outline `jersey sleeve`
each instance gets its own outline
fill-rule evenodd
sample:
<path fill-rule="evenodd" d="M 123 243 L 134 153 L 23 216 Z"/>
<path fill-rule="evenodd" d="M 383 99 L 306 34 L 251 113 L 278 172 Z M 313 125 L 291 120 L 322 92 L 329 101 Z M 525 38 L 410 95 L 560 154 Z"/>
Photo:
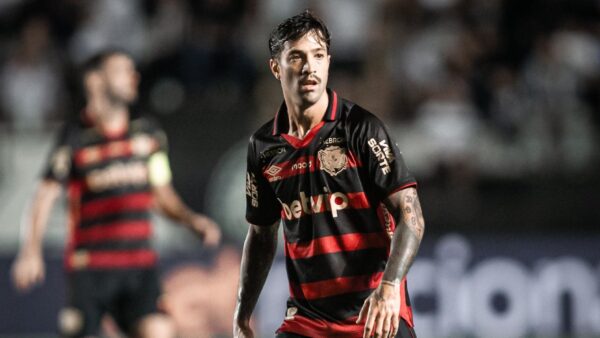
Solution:
<path fill-rule="evenodd" d="M 172 173 L 168 156 L 168 143 L 166 133 L 160 127 L 157 122 L 150 120 L 150 128 L 149 133 L 156 145 L 153 149 L 148 160 L 149 179 L 151 186 L 156 187 L 163 186 L 171 183 L 172 179 Z"/>
<path fill-rule="evenodd" d="M 401 152 L 398 146 L 389 134 L 382 122 L 377 117 L 365 111 L 351 124 L 352 142 L 367 176 L 368 184 L 379 200 L 384 199 L 396 191 L 412 186 L 416 186 L 416 180 L 409 171 L 406 165 Z"/>
<path fill-rule="evenodd" d="M 72 127 L 66 124 L 59 132 L 46 161 L 45 166 L 42 172 L 42 179 L 54 180 L 64 185 L 67 184 L 72 173 L 73 153 L 73 145 L 71 141 Z"/>
<path fill-rule="evenodd" d="M 248 222 L 255 225 L 264 226 L 273 225 L 281 216 L 281 207 L 272 188 L 266 179 L 262 174 L 256 153 L 253 139 L 251 139 L 248 147 L 246 179 L 246 218 Z"/>

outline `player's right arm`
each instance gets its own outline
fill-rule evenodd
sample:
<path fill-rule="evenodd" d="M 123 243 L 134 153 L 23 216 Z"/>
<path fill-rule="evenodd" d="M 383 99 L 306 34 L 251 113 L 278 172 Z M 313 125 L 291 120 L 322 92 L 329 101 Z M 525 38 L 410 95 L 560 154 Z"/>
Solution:
<path fill-rule="evenodd" d="M 242 255 L 241 268 L 236 307 L 234 314 L 233 331 L 234 337 L 240 338 L 255 337 L 250 327 L 250 318 L 266 279 L 276 253 L 278 229 L 281 217 L 281 207 L 271 186 L 262 173 L 261 168 L 265 166 L 259 159 L 258 152 L 256 148 L 256 141 L 253 136 L 250 140 L 248 148 L 246 182 L 246 219 L 250 225 L 246 238 Z"/>
<path fill-rule="evenodd" d="M 68 123 L 59 133 L 53 149 L 50 153 L 40 182 L 37 188 L 30 205 L 26 208 L 21 224 L 21 246 L 12 268 L 12 278 L 16 288 L 21 291 L 25 291 L 43 281 L 45 272 L 42 243 L 51 210 L 65 185 L 71 176 L 72 164 L 72 142 L 75 129 Z"/>
<path fill-rule="evenodd" d="M 255 337 L 250 327 L 250 318 L 271 267 L 276 251 L 279 220 L 270 226 L 259 226 L 251 224 L 248 231 L 245 242 L 242 256 L 239 287 L 237 297 L 237 302 L 234 314 L 233 333 L 234 337 L 238 338 Z"/>
<path fill-rule="evenodd" d="M 43 260 L 43 252 L 42 247 L 43 239 L 50 212 L 56 200 L 59 196 L 62 188 L 61 184 L 57 181 L 50 179 L 45 179 L 39 184 L 30 207 L 27 211 L 21 225 L 23 233 L 21 248 L 13 265 L 12 272 L 12 278 L 16 288 L 21 291 L 29 290 L 34 285 L 43 281 L 45 274 L 45 268 Z"/>

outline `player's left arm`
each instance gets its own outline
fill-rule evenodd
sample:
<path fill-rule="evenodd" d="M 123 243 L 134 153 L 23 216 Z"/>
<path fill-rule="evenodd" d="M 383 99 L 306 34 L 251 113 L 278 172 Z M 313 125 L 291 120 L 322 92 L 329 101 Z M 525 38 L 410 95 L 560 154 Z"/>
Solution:
<path fill-rule="evenodd" d="M 185 204 L 175 190 L 171 182 L 171 172 L 167 157 L 164 152 L 157 152 L 151 156 L 148 167 L 150 182 L 157 207 L 161 211 L 168 217 L 177 222 L 187 226 L 201 237 L 206 245 L 213 246 L 218 244 L 220 240 L 221 234 L 219 227 L 211 218 L 193 211 Z"/>
<path fill-rule="evenodd" d="M 409 187 L 391 194 L 384 202 L 387 208 L 393 216 L 397 226 L 392 237 L 391 250 L 381 283 L 366 301 L 361 311 L 357 322 L 365 321 L 364 337 L 371 337 L 374 333 L 376 337 L 395 337 L 400 323 L 399 313 L 401 297 L 400 292 L 400 283 L 407 274 L 409 269 L 412 264 L 417 253 L 424 233 L 425 224 L 416 188 Z"/>
<path fill-rule="evenodd" d="M 406 275 L 417 253 L 424 234 L 425 227 L 425 223 L 417 191 L 415 187 L 410 187 L 394 193 L 387 198 L 384 202 L 386 206 L 393 216 L 397 225 L 392 239 L 390 256 L 383 277 L 383 282 L 398 285 Z"/>

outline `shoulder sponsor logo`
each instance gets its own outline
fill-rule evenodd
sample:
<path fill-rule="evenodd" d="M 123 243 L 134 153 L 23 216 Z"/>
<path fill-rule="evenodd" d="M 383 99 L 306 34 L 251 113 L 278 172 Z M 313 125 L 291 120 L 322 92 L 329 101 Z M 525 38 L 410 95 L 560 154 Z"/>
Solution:
<path fill-rule="evenodd" d="M 330 146 L 318 151 L 318 156 L 320 163 L 320 168 L 332 176 L 336 176 L 347 168 L 348 160 L 346 149 L 339 146 Z"/>
<path fill-rule="evenodd" d="M 379 142 L 373 138 L 368 140 L 368 144 L 372 152 L 378 161 L 380 167 L 384 175 L 390 174 L 391 170 L 390 164 L 395 160 L 394 156 L 386 140 L 382 140 Z"/>
<path fill-rule="evenodd" d="M 55 176 L 59 178 L 63 178 L 67 176 L 71 166 L 71 152 L 69 146 L 63 146 L 58 149 L 54 154 L 51 161 L 52 163 L 52 171 Z"/>
<path fill-rule="evenodd" d="M 259 204 L 258 199 L 258 190 L 256 178 L 254 174 L 255 173 L 247 173 L 246 178 L 246 195 L 250 198 L 252 207 L 257 208 L 258 208 Z"/>

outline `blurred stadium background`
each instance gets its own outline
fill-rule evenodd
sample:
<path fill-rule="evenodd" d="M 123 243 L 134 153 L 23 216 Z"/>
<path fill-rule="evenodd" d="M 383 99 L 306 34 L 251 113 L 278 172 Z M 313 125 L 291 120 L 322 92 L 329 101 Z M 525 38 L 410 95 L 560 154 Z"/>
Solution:
<path fill-rule="evenodd" d="M 186 337 L 229 337 L 241 246 L 247 227 L 244 220 L 244 178 L 246 141 L 253 130 L 273 116 L 281 100 L 280 88 L 267 69 L 267 38 L 272 27 L 284 18 L 310 7 L 325 19 L 333 35 L 330 85 L 342 95 L 376 113 L 388 124 L 418 181 L 428 230 L 422 248 L 409 277 L 419 337 L 600 337 L 600 142 L 600 2 L 596 0 L 338 0 L 316 1 L 268 0 L 95 0 L 2 0 L 0 10 L 0 337 L 53 337 L 64 295 L 61 257 L 65 233 L 65 210 L 54 210 L 45 246 L 48 268 L 46 283 L 29 294 L 16 294 L 9 281 L 9 268 L 18 247 L 20 219 L 60 122 L 79 113 L 82 103 L 75 71 L 82 61 L 103 47 L 119 47 L 133 53 L 143 78 L 139 110 L 158 118 L 168 135 L 175 186 L 189 205 L 216 218 L 225 230 L 225 242 L 221 250 L 205 251 L 190 234 L 157 217 L 156 244 L 160 252 L 165 291 L 163 307 L 173 313 Z M 256 313 L 256 326 L 263 337 L 270 337 L 282 319 L 287 288 L 282 254 L 276 260 Z"/>

